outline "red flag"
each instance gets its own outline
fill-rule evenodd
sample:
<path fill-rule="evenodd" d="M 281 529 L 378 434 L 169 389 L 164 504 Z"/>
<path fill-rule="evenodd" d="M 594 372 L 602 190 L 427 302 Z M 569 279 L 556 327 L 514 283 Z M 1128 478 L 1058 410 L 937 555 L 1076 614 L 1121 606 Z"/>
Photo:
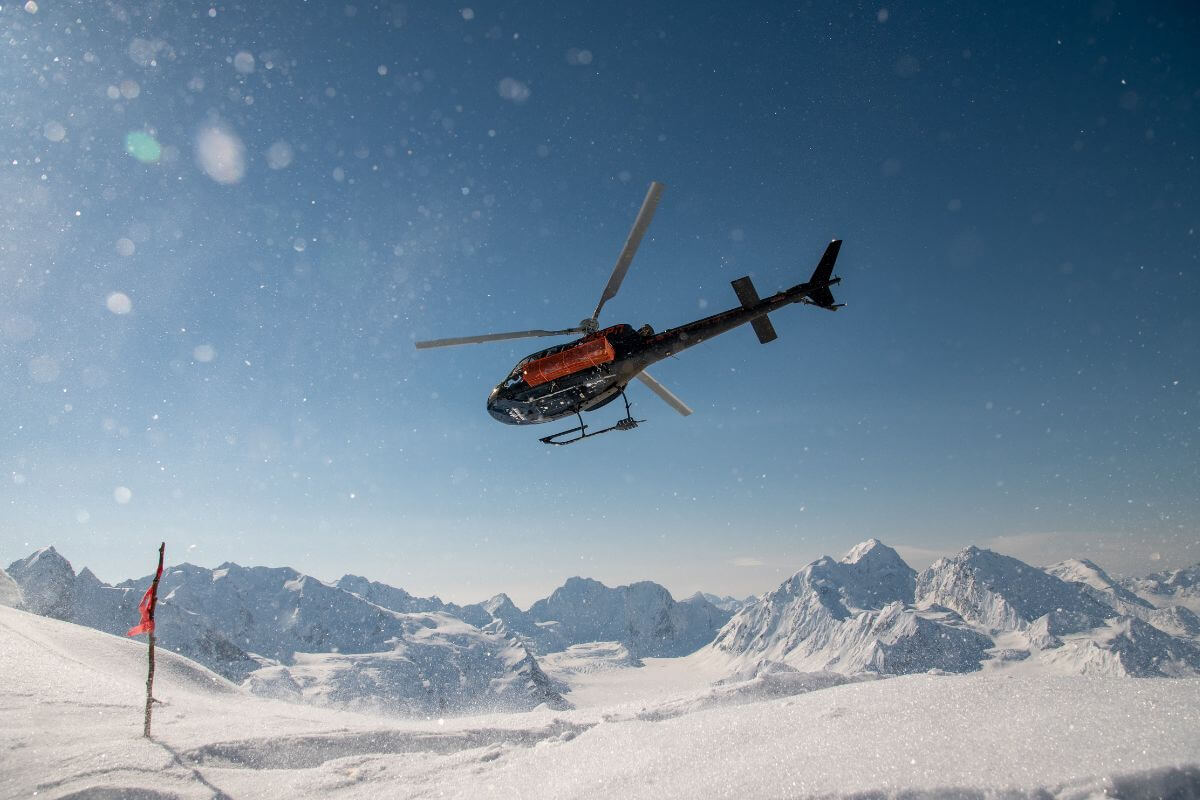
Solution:
<path fill-rule="evenodd" d="M 145 593 L 139 604 L 140 622 L 127 632 L 127 636 L 135 636 L 142 633 L 153 633 L 155 628 L 153 616 L 153 609 L 156 603 L 158 582 L 163 570 L 160 555 L 160 560 L 155 577 Z"/>

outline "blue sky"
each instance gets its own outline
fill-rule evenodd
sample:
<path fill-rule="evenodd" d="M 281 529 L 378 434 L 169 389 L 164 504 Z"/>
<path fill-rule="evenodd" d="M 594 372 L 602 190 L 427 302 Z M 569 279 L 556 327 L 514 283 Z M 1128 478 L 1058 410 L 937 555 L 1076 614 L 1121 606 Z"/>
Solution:
<path fill-rule="evenodd" d="M 172 562 L 291 565 L 328 580 L 350 572 L 466 603 L 504 590 L 525 605 L 577 573 L 613 583 L 657 579 L 681 597 L 698 589 L 743 595 L 767 590 L 808 561 L 875 535 L 920 565 L 972 543 L 1041 563 L 1083 555 L 1114 571 L 1139 574 L 1200 560 L 1198 188 L 1199 14 L 1181 4 L 1100 3 L 1050 12 L 1039 5 L 802 4 L 402 5 L 291 3 L 165 5 L 3 4 L 0 191 L 0 365 L 0 555 L 11 561 L 46 543 L 110 581 L 145 573 L 161 538 Z M 552 451 L 536 439 L 566 425 L 513 428 L 492 421 L 483 400 L 515 362 L 547 339 L 417 353 L 414 339 L 575 324 L 592 311 L 651 179 L 668 185 L 651 230 L 602 322 L 669 327 L 737 304 L 728 281 L 749 273 L 763 295 L 805 279 L 829 238 L 842 238 L 838 315 L 794 306 L 772 316 L 781 338 L 765 347 L 740 329 L 658 366 L 654 374 L 697 411 L 683 420 L 639 385 L 629 393 L 644 427 Z M 612 406 L 588 420 L 608 424 Z"/>

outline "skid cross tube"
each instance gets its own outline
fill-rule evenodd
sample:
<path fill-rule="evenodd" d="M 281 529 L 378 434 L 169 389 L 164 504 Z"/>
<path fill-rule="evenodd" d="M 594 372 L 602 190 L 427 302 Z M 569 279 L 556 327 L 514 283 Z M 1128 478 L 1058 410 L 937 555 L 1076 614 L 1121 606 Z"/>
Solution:
<path fill-rule="evenodd" d="M 622 388 L 621 395 L 625 404 L 626 416 L 609 427 L 589 433 L 587 431 L 588 426 L 584 423 L 581 412 L 576 412 L 580 424 L 576 427 L 562 431 L 540 438 L 541 442 L 552 445 L 563 446 L 577 442 L 583 439 L 599 435 L 616 430 L 631 430 L 647 420 L 638 420 L 632 417 L 629 401 Z M 568 436 L 572 434 L 578 434 L 572 438 L 558 441 L 558 437 Z"/>

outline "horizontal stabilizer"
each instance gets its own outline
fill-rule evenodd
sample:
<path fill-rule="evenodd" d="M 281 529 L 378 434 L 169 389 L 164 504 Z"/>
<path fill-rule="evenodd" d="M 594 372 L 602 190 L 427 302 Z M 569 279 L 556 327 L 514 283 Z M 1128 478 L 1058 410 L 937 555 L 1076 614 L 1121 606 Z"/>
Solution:
<path fill-rule="evenodd" d="M 757 336 L 760 343 L 765 344 L 778 338 L 777 334 L 773 326 L 768 317 L 765 315 L 755 319 L 751 322 L 751 326 Z"/>
<path fill-rule="evenodd" d="M 744 276 L 731 282 L 733 288 L 743 308 L 749 308 L 760 302 L 759 296 L 749 276 Z"/>
<path fill-rule="evenodd" d="M 814 305 L 825 308 L 832 308 L 834 305 L 834 297 L 828 288 L 823 288 L 814 291 L 809 294 L 809 298 Z"/>
<path fill-rule="evenodd" d="M 760 302 L 759 296 L 748 275 L 730 282 L 743 308 L 751 308 Z M 761 344 L 765 344 L 777 338 L 777 334 L 766 314 L 751 321 L 751 325 Z"/>

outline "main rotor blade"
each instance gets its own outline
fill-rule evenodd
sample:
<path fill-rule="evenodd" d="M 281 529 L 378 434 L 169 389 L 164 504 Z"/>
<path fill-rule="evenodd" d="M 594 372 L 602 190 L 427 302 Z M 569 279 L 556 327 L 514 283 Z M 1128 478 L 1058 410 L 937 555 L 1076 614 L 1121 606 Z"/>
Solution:
<path fill-rule="evenodd" d="M 417 349 L 425 349 L 487 342 L 513 339 L 577 334 L 583 331 L 579 328 L 558 330 L 532 330 L 471 336 L 419 341 L 414 343 Z"/>
<path fill-rule="evenodd" d="M 625 244 L 620 254 L 600 300 L 591 318 L 597 320 L 601 310 L 605 303 L 617 294 L 645 232 L 650 224 L 661 196 L 666 186 L 656 181 L 652 182 Z"/>
<path fill-rule="evenodd" d="M 668 404 L 682 415 L 687 416 L 694 412 L 676 396 L 647 372 L 643 370 L 635 376 L 644 383 L 656 394 Z"/>

